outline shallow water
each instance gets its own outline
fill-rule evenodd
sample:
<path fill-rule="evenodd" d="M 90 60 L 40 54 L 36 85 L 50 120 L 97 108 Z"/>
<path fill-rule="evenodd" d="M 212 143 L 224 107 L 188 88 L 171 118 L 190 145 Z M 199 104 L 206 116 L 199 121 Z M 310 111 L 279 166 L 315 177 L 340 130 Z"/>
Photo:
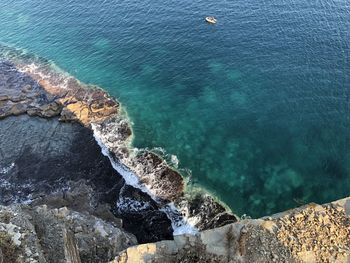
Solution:
<path fill-rule="evenodd" d="M 135 140 L 134 145 L 138 147 L 162 147 L 169 153 L 177 155 L 180 167 L 192 169 L 191 183 L 203 186 L 227 203 L 235 212 L 258 216 L 280 211 L 307 202 L 325 202 L 349 195 L 350 177 L 350 3 L 344 0 L 330 1 L 280 0 L 266 1 L 220 0 L 210 3 L 201 0 L 191 1 L 131 1 L 18 0 L 3 2 L 0 11 L 0 41 L 22 48 L 52 60 L 80 80 L 102 86 L 122 102 L 134 123 Z M 203 20 L 206 15 L 215 15 L 218 19 L 218 25 L 208 25 Z"/>

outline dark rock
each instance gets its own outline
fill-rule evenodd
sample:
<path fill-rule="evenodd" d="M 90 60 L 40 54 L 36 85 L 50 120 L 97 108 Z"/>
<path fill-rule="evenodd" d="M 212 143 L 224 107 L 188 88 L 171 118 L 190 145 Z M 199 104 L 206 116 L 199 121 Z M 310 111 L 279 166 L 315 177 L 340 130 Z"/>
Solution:
<path fill-rule="evenodd" d="M 136 214 L 132 212 L 118 213 L 117 216 L 123 219 L 125 228 L 134 233 L 140 242 L 149 242 L 172 237 L 171 223 L 164 213 L 159 211 L 158 205 L 149 196 L 130 186 L 125 187 L 121 194 L 121 189 L 125 183 L 124 179 L 113 169 L 108 158 L 102 155 L 101 150 L 94 139 L 90 130 L 76 123 L 60 123 L 56 118 L 50 119 L 36 118 L 24 115 L 16 117 L 8 117 L 0 122 L 0 204 L 7 205 L 29 201 L 33 202 L 32 206 L 46 204 L 53 208 L 65 207 L 84 213 L 89 213 L 109 221 L 116 225 L 121 225 L 120 221 L 110 212 L 111 208 L 117 209 L 117 201 L 125 195 L 132 202 L 143 202 L 152 203 L 152 209 L 146 213 Z"/>
<path fill-rule="evenodd" d="M 4 170 L 8 166 L 8 171 L 2 174 L 1 179 L 4 185 L 7 181 L 7 186 L 1 187 L 0 191 L 1 195 L 6 198 L 0 200 L 1 204 L 11 204 L 17 199 L 24 201 L 26 199 L 35 199 L 39 197 L 68 187 L 71 181 L 76 182 L 83 179 L 95 190 L 95 194 L 98 200 L 109 201 L 110 204 L 115 200 L 118 194 L 118 188 L 113 195 L 110 191 L 119 183 L 124 180 L 118 175 L 110 164 L 108 159 L 103 156 L 99 147 L 93 137 L 91 131 L 78 124 L 60 124 L 57 119 L 49 119 L 34 118 L 23 115 L 18 117 L 10 117 L 0 122 L 0 146 L 2 157 L 0 161 L 0 165 Z"/>
<path fill-rule="evenodd" d="M 140 190 L 127 185 L 125 185 L 121 190 L 117 205 L 114 210 L 115 215 L 118 217 L 123 217 L 123 228 L 133 233 L 137 236 L 139 243 L 146 243 L 161 239 L 161 240 L 172 239 L 173 230 L 171 226 L 171 222 L 164 212 L 159 211 L 159 205 L 148 195 Z"/>
<path fill-rule="evenodd" d="M 187 211 L 187 217 L 191 218 L 195 217 L 197 222 L 195 225 L 197 229 L 201 230 L 205 230 L 223 226 L 229 224 L 236 222 L 239 220 L 236 216 L 226 210 L 223 205 L 217 202 L 214 198 L 207 194 L 200 192 L 192 196 L 184 197 L 178 200 L 177 207 L 182 208 Z"/>
<path fill-rule="evenodd" d="M 72 77 L 53 70 L 47 60 L 24 56 L 15 51 L 9 50 L 16 57 L 15 64 L 0 61 L 0 118 L 8 118 L 0 122 L 0 156 L 0 203 L 8 205 L 14 203 L 29 201 L 34 205 L 48 204 L 52 207 L 66 206 L 77 211 L 93 214 L 107 219 L 117 225 L 122 223 L 114 218 L 110 210 L 117 216 L 124 219 L 123 227 L 134 233 L 141 242 L 146 242 L 172 238 L 171 218 L 174 224 L 181 225 L 184 221 L 180 213 L 175 210 L 188 211 L 183 215 L 193 219 L 199 229 L 206 229 L 226 224 L 236 220 L 235 216 L 227 212 L 222 205 L 206 195 L 196 199 L 188 199 L 184 191 L 184 181 L 179 172 L 172 168 L 158 155 L 150 151 L 131 149 L 132 130 L 126 117 L 119 113 L 119 103 L 101 89 L 83 84 Z M 125 168 L 139 180 L 138 188 L 147 189 L 147 194 L 130 186 L 125 186 L 125 181 L 113 168 L 108 158 L 103 156 L 93 136 L 95 137 L 114 162 Z M 35 61 L 35 67 L 28 67 L 28 59 Z M 8 117 L 27 113 L 19 118 Z M 31 118 L 27 115 L 41 117 L 46 119 Z M 58 120 L 71 123 L 59 123 Z M 84 124 L 84 128 L 76 123 Z"/>
<path fill-rule="evenodd" d="M 107 262 L 117 255 L 120 251 L 133 245 L 137 244 L 136 239 L 133 235 L 96 217 L 72 211 L 64 207 L 59 209 L 50 209 L 46 205 L 33 207 L 12 205 L 5 207 L 0 205 L 0 233 L 7 233 L 5 237 L 0 234 L 0 248 L 7 252 L 5 255 L 6 262 L 38 262 L 63 263 L 67 262 L 76 263 L 94 263 Z M 4 243 L 5 239 L 13 241 L 10 243 Z"/>

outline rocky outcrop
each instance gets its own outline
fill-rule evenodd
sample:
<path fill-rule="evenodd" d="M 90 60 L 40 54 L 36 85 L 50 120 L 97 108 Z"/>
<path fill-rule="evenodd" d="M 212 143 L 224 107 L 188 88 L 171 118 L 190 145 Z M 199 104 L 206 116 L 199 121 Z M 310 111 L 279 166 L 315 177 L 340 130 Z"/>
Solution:
<path fill-rule="evenodd" d="M 311 204 L 268 217 L 257 219 L 246 219 L 233 224 L 226 225 L 222 227 L 204 231 L 194 236 L 186 235 L 176 236 L 173 241 L 162 241 L 150 244 L 146 244 L 130 247 L 119 254 L 112 263 L 151 262 L 250 262 L 303 262 L 307 263 L 318 262 L 350 262 L 350 197 L 336 202 L 323 205 Z"/>
<path fill-rule="evenodd" d="M 194 224 L 199 230 L 234 222 L 237 218 L 228 212 L 208 195 L 202 198 L 187 198 L 184 194 L 184 181 L 180 174 L 169 166 L 161 157 L 147 150 L 138 151 L 131 147 L 132 132 L 129 123 L 121 111 L 119 103 L 99 88 L 82 84 L 72 77 L 53 69 L 51 64 L 36 58 L 19 55 L 16 50 L 8 49 L 10 54 L 5 60 L 0 62 L 0 143 L 0 204 L 5 205 L 28 203 L 32 208 L 41 205 L 47 205 L 51 208 L 67 207 L 75 211 L 95 216 L 113 223 L 133 233 L 141 243 L 151 242 L 172 238 L 174 228 L 189 223 L 183 218 L 195 218 Z M 203 213 L 193 207 L 210 207 L 211 213 Z M 132 177 L 132 181 L 128 181 L 129 176 L 120 176 L 126 170 Z M 101 146 L 105 155 L 101 155 Z M 172 201 L 179 207 L 175 208 Z"/>
<path fill-rule="evenodd" d="M 184 181 L 180 174 L 174 169 L 169 166 L 160 156 L 150 151 L 142 149 L 135 149 L 131 147 L 130 138 L 124 131 L 128 130 L 128 124 L 122 116 L 114 115 L 107 119 L 101 123 L 92 123 L 92 127 L 95 136 L 101 146 L 105 149 L 105 153 L 116 166 L 119 171 L 128 175 L 129 180 L 127 183 L 140 188 L 151 196 L 162 206 L 164 211 L 169 211 L 168 216 L 172 218 L 172 221 L 181 224 L 188 224 L 188 222 L 197 229 L 202 230 L 223 225 L 237 221 L 237 217 L 231 213 L 222 205 L 209 195 L 202 192 L 193 195 L 187 194 L 184 188 Z M 175 206 L 178 213 L 174 213 L 170 211 L 170 206 Z"/>
<path fill-rule="evenodd" d="M 0 74 L 0 119 L 12 115 L 18 115 L 26 113 L 31 116 L 49 117 L 60 116 L 60 120 L 65 121 L 77 121 L 85 125 L 89 125 L 92 122 L 102 121 L 112 114 L 117 113 L 119 104 L 100 89 L 94 88 L 84 88 L 73 78 L 67 79 L 66 88 L 59 86 L 60 83 L 52 84 L 45 79 L 41 79 L 40 76 L 33 74 L 36 78 L 18 71 L 11 62 L 2 62 Z"/>
<path fill-rule="evenodd" d="M 146 150 L 138 150 L 133 151 L 130 146 L 130 139 L 131 134 L 128 122 L 121 116 L 115 115 L 101 123 L 93 123 L 92 127 L 95 135 L 108 150 L 110 156 L 113 162 L 121 164 L 127 167 L 137 178 L 139 182 L 138 183 L 146 189 L 152 196 L 157 197 L 158 200 L 167 202 L 174 201 L 182 195 L 184 190 L 184 183 L 180 174 L 168 166 L 165 161 L 155 154 Z"/>
<path fill-rule="evenodd" d="M 177 200 L 177 207 L 182 208 L 182 213 L 190 220 L 191 220 L 193 225 L 195 225 L 198 230 L 204 230 L 223 226 L 237 221 L 237 218 L 232 215 L 233 214 L 228 213 L 226 209 L 211 196 L 201 192 L 199 188 L 198 193 L 190 193 L 190 195 L 182 197 Z"/>
<path fill-rule="evenodd" d="M 118 190 L 123 184 L 123 178 L 115 172 L 108 159 L 103 156 L 90 131 L 77 124 L 61 123 L 55 118 L 49 119 L 35 118 L 23 115 L 16 117 L 9 117 L 0 121 L 0 164 L 2 168 L 0 180 L 0 203 L 4 205 L 32 200 L 36 200 L 49 194 L 57 192 L 68 191 L 73 183 L 82 180 L 95 190 L 94 194 L 97 203 L 105 201 L 111 203 L 117 198 Z"/>
<path fill-rule="evenodd" d="M 165 213 L 159 211 L 160 206 L 148 196 L 138 189 L 125 185 L 125 180 L 115 171 L 107 157 L 103 156 L 100 149 L 93 136 L 91 131 L 76 123 L 63 123 L 58 121 L 57 117 L 48 119 L 33 117 L 23 115 L 14 117 L 9 117 L 0 121 L 0 205 L 10 205 L 16 203 L 29 203 L 34 206 L 45 204 L 53 208 L 68 207 L 73 210 L 94 215 L 98 217 L 115 223 L 119 217 L 125 221 L 119 220 L 120 226 L 124 221 L 125 228 L 135 234 L 140 242 L 150 242 L 172 238 L 171 222 Z M 131 204 L 138 202 L 151 204 L 148 210 L 126 209 L 126 202 L 122 202 L 126 197 Z M 124 209 L 117 213 L 116 206 L 118 202 Z M 138 226 L 142 220 L 142 227 Z"/>
<path fill-rule="evenodd" d="M 81 213 L 70 210 L 65 207 L 58 209 L 50 209 L 45 205 L 32 208 L 27 206 L 13 205 L 11 206 L 0 206 L 0 249 L 3 256 L 3 262 L 59 263 L 102 262 L 107 262 L 120 251 L 128 247 L 137 243 L 136 238 L 132 235 L 109 223 L 94 216 Z M 1 244 L 6 238 L 10 239 L 7 247 Z"/>
<path fill-rule="evenodd" d="M 192 226 L 201 230 L 234 222 L 238 219 L 207 194 L 199 195 L 194 198 L 189 198 L 185 193 L 185 184 L 182 176 L 159 156 L 151 151 L 135 149 L 131 146 L 132 132 L 129 122 L 122 112 L 119 103 L 102 90 L 96 87 L 83 84 L 72 77 L 60 71 L 47 61 L 28 54 L 23 54 L 17 50 L 1 46 L 4 61 L 0 63 L 0 118 L 23 114 L 48 118 L 57 117 L 60 121 L 69 122 L 77 122 L 83 124 L 88 130 L 93 131 L 94 136 L 113 165 L 124 178 L 127 184 L 139 189 L 150 197 L 153 201 L 145 203 L 152 203 L 151 217 L 159 219 L 165 227 L 169 217 L 172 222 L 172 226 L 189 224 L 187 222 L 196 222 Z M 211 208 L 211 214 L 199 213 L 199 209 L 190 209 L 195 206 Z M 144 212 L 151 213 L 148 209 L 141 209 L 138 214 L 144 216 Z M 160 239 L 171 237 L 168 229 Z M 138 199 L 130 206 L 140 208 Z M 117 207 L 116 212 L 120 211 Z"/>

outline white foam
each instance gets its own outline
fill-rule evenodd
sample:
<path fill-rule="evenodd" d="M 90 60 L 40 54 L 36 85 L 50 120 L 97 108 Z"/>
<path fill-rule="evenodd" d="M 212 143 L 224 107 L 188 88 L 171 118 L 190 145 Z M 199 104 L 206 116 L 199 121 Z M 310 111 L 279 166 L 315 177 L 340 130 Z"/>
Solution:
<path fill-rule="evenodd" d="M 119 213 L 128 212 L 141 212 L 147 210 L 149 210 L 151 207 L 150 203 L 142 201 L 138 201 L 130 198 L 128 197 L 120 197 L 116 203 L 117 207 Z"/>
<path fill-rule="evenodd" d="M 127 184 L 139 189 L 144 192 L 148 194 L 153 200 L 157 202 L 157 197 L 153 195 L 145 185 L 141 184 L 138 178 L 127 166 L 116 160 L 112 157 L 108 148 L 102 141 L 102 135 L 96 125 L 92 124 L 92 128 L 94 137 L 101 149 L 102 154 L 108 157 L 113 167 L 124 179 Z M 170 220 L 173 228 L 173 235 L 189 234 L 194 235 L 199 231 L 183 217 L 173 203 L 168 203 L 159 210 L 164 212 Z M 125 211 L 140 211 L 148 209 L 151 206 L 145 202 L 141 202 L 124 197 L 120 197 L 120 198 L 117 202 L 117 209 L 123 211 L 123 209 L 128 209 Z"/>
<path fill-rule="evenodd" d="M 3 167 L 0 166 L 0 174 L 7 174 L 15 165 L 15 163 L 11 163 L 10 165 Z"/>
<path fill-rule="evenodd" d="M 108 149 L 103 143 L 101 139 L 102 135 L 98 130 L 95 124 L 92 124 L 93 135 L 98 144 L 101 148 L 101 150 L 102 154 L 109 158 L 110 161 L 114 169 L 123 177 L 127 184 L 140 189 L 148 194 L 150 194 L 147 190 L 142 188 L 139 182 L 139 180 L 137 176 L 125 166 L 120 163 L 117 163 L 113 158 L 110 153 Z"/>
<path fill-rule="evenodd" d="M 45 74 L 41 68 L 41 66 L 32 62 L 31 64 L 21 65 L 17 65 L 18 70 L 23 73 L 26 73 L 30 75 L 34 75 L 38 77 L 39 79 L 46 80 L 47 80 L 49 83 L 52 78 L 53 77 L 49 74 Z M 72 76 L 66 75 L 60 72 L 54 72 L 59 74 L 59 83 L 60 81 L 59 88 L 65 89 L 68 89 L 68 84 L 69 80 L 73 78 Z M 55 65 L 50 65 L 53 66 Z"/>
<path fill-rule="evenodd" d="M 176 155 L 171 155 L 171 163 L 174 167 L 175 168 L 177 169 L 179 164 L 179 160 Z"/>
<path fill-rule="evenodd" d="M 198 230 L 192 225 L 187 221 L 187 218 L 185 218 L 181 215 L 180 215 L 178 210 L 175 206 L 173 202 L 168 204 L 159 210 L 164 211 L 170 220 L 171 220 L 173 229 L 174 230 L 173 235 L 189 234 L 194 235 L 198 233 Z"/>
<path fill-rule="evenodd" d="M 149 151 L 154 153 L 158 155 L 165 161 L 167 165 L 173 168 L 178 169 L 179 164 L 179 160 L 177 156 L 172 154 L 168 153 L 167 152 L 164 148 L 160 147 L 153 147 L 155 148 L 147 149 L 146 147 L 146 150 L 150 150 Z"/>

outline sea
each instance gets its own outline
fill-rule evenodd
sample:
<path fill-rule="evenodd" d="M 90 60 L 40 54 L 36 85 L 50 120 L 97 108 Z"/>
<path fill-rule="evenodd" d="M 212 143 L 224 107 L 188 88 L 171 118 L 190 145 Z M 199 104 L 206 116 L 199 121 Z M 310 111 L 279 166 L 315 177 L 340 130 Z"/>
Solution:
<path fill-rule="evenodd" d="M 350 2 L 346 0 L 234 0 L 207 1 L 203 0 L 98 0 L 1 0 L 0 13 L 0 45 L 16 47 L 52 61 L 62 69 L 83 82 L 100 86 L 120 101 L 133 124 L 134 139 L 133 146 L 153 150 L 163 155 L 186 178 L 188 191 L 200 187 L 211 193 L 228 206 L 236 214 L 257 217 L 278 212 L 310 202 L 322 203 L 349 196 L 350 192 Z M 217 24 L 213 25 L 205 22 L 205 16 L 216 16 Z"/>

